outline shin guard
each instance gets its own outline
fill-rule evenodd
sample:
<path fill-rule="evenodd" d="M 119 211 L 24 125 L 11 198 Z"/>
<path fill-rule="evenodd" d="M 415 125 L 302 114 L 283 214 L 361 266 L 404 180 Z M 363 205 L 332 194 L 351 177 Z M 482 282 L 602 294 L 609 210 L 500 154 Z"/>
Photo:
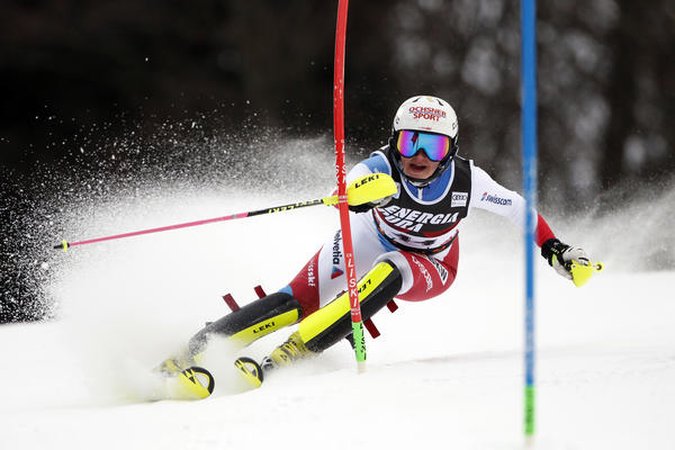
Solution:
<path fill-rule="evenodd" d="M 344 292 L 333 301 L 304 319 L 300 322 L 297 333 L 310 352 L 321 352 L 349 335 L 352 330 L 350 310 L 350 304 L 348 292 Z M 400 273 L 394 265 L 386 260 L 377 264 L 364 276 L 357 283 L 362 317 L 364 321 L 370 318 L 397 295 L 402 285 L 402 278 Z"/>

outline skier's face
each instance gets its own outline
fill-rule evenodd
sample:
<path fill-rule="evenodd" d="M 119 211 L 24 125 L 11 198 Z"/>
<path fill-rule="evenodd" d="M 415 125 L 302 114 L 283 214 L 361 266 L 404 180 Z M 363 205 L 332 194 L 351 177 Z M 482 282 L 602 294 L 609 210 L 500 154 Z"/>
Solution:
<path fill-rule="evenodd" d="M 401 163 L 404 174 L 411 178 L 422 180 L 429 178 L 434 174 L 440 163 L 441 162 L 434 162 L 427 158 L 425 152 L 420 151 L 410 158 L 408 158 L 401 156 Z"/>

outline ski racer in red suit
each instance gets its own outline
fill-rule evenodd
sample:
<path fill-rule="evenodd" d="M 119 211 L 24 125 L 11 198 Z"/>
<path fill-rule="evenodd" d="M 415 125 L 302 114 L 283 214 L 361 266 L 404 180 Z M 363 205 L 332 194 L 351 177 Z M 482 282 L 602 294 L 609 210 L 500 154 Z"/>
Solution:
<path fill-rule="evenodd" d="M 351 222 L 356 267 L 363 320 L 367 320 L 394 298 L 409 301 L 422 301 L 438 296 L 450 288 L 457 274 L 460 244 L 461 221 L 476 207 L 505 217 L 521 228 L 525 220 L 525 201 L 519 194 L 503 187 L 470 160 L 458 156 L 458 123 L 455 111 L 446 101 L 436 97 L 419 95 L 406 100 L 396 113 L 389 143 L 356 165 L 348 174 L 348 181 L 370 173 L 389 174 L 399 187 L 397 194 L 376 203 L 352 207 Z M 259 364 L 249 358 L 240 358 L 235 364 L 254 386 L 259 386 L 265 373 L 296 360 L 322 351 L 351 334 L 351 322 L 348 295 L 344 291 L 346 283 L 341 231 L 337 230 L 290 283 L 280 291 L 255 301 L 207 326 L 192 338 L 189 350 L 190 358 L 200 353 L 211 334 L 227 337 L 244 347 L 260 337 L 288 325 L 298 324 L 298 330 Z M 557 272 L 568 279 L 572 278 L 567 268 L 572 260 L 584 265 L 591 264 L 587 254 L 580 248 L 567 245 L 558 240 L 542 216 L 531 210 L 536 216 L 536 240 L 542 255 Z"/>

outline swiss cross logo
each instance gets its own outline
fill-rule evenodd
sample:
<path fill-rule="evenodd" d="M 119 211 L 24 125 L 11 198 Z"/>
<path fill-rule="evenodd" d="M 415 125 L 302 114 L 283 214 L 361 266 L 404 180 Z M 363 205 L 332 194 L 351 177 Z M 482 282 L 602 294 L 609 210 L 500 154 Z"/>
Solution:
<path fill-rule="evenodd" d="M 331 279 L 334 279 L 340 276 L 344 273 L 339 267 L 333 266 L 331 274 Z"/>

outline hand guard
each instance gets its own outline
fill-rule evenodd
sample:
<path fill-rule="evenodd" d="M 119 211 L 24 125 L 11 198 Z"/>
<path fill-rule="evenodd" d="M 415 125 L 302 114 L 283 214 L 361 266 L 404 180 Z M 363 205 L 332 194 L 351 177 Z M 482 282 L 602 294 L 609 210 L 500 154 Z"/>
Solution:
<path fill-rule="evenodd" d="M 572 261 L 585 266 L 590 265 L 590 259 L 586 252 L 581 248 L 567 245 L 556 239 L 550 239 L 541 246 L 541 254 L 556 271 L 560 275 L 570 280 L 573 279 L 570 270 Z"/>
<path fill-rule="evenodd" d="M 364 213 L 369 211 L 373 208 L 378 207 L 382 207 L 388 204 L 391 200 L 393 196 L 389 196 L 384 198 L 377 201 L 370 202 L 359 205 L 349 205 L 349 210 L 356 213 Z"/>

